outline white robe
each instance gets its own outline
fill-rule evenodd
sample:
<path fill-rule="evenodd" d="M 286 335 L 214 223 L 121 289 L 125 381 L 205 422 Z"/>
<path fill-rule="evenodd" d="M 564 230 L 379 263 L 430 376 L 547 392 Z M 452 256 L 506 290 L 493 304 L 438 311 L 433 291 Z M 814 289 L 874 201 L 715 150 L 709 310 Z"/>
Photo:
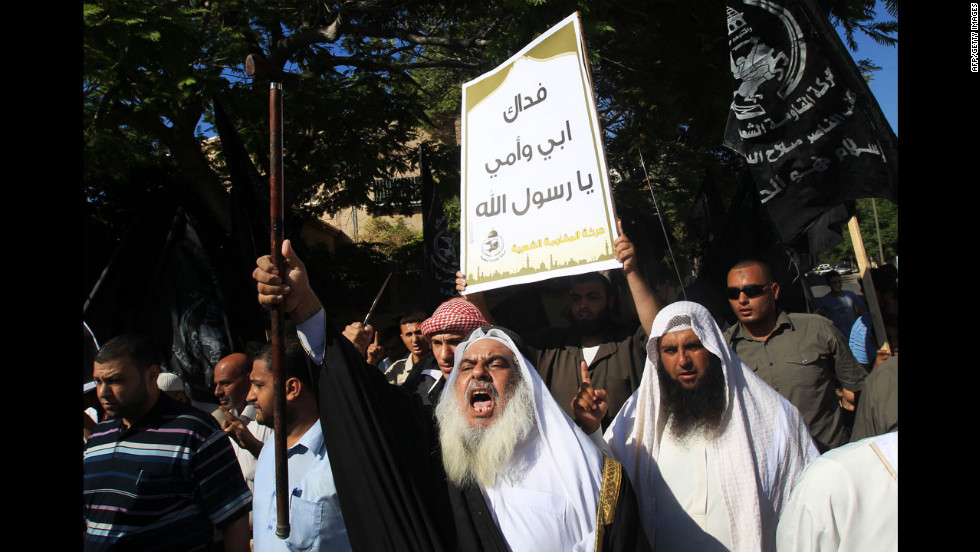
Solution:
<path fill-rule="evenodd" d="M 828 451 L 808 466 L 785 508 L 777 529 L 777 546 L 780 551 L 898 551 L 898 431 L 868 438 Z"/>
<path fill-rule="evenodd" d="M 499 330 L 491 328 L 473 330 L 468 341 L 456 346 L 454 367 L 442 393 L 454 393 L 460 363 L 467 348 L 478 340 L 488 338 L 502 342 L 516 355 L 523 378 L 530 384 L 534 402 L 535 424 L 527 437 L 515 449 L 513 461 L 522 466 L 521 472 L 512 476 L 498 476 L 492 488 L 481 486 L 482 493 L 508 547 L 511 551 L 546 552 L 582 552 L 595 550 L 596 516 L 602 480 L 603 457 L 601 451 L 575 425 L 556 402 L 529 361 L 521 355 L 510 337 Z"/>
<path fill-rule="evenodd" d="M 684 440 L 678 440 L 668 431 L 661 442 L 660 453 L 657 461 L 661 476 L 655 483 L 658 508 L 656 520 L 656 550 L 663 552 L 697 550 L 703 552 L 715 550 L 728 550 L 732 548 L 728 511 L 725 503 L 714 450 L 704 438 L 694 437 Z"/>
<path fill-rule="evenodd" d="M 722 362 L 725 379 L 726 409 L 719 434 L 704 445 L 711 449 L 712 477 L 717 477 L 728 520 L 727 532 L 716 522 L 706 523 L 703 529 L 718 542 L 733 550 L 773 550 L 776 526 L 782 507 L 806 464 L 818 455 L 804 421 L 796 408 L 748 369 L 731 349 L 707 309 L 695 303 L 682 301 L 673 303 L 660 311 L 654 321 L 647 347 L 648 355 L 641 383 L 603 435 L 614 458 L 622 463 L 637 493 L 646 532 L 652 546 L 682 539 L 684 534 L 693 530 L 691 526 L 665 525 L 658 524 L 658 509 L 675 507 L 657 489 L 659 480 L 670 480 L 671 472 L 661 473 L 658 465 L 664 449 L 667 421 L 663 408 L 657 371 L 659 337 L 683 329 L 692 329 L 707 349 Z M 713 485 L 703 494 L 717 503 Z M 681 487 L 692 488 L 695 481 L 688 477 Z M 657 535 L 662 530 L 681 534 Z"/>

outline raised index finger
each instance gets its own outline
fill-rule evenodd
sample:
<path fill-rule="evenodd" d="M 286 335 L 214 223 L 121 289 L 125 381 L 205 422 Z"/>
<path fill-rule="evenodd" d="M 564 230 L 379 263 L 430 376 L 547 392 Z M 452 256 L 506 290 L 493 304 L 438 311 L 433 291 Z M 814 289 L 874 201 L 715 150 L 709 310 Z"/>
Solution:
<path fill-rule="evenodd" d="M 590 377 L 588 371 L 588 367 L 585 361 L 581 361 L 581 376 L 582 382 L 590 385 L 591 387 L 591 382 Z"/>

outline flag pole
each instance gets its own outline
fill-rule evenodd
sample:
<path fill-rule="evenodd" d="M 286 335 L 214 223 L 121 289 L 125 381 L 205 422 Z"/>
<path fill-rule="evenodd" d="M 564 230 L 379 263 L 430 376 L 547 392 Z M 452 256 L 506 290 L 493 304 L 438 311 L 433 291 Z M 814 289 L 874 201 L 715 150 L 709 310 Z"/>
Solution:
<path fill-rule="evenodd" d="M 276 536 L 281 539 L 287 539 L 290 532 L 289 513 L 288 469 L 286 453 L 285 402 L 285 369 L 283 313 L 281 303 L 273 306 L 271 310 L 270 337 L 272 352 L 274 407 L 273 429 L 274 433 L 275 480 L 277 515 Z M 270 117 L 270 226 L 271 259 L 280 274 L 285 274 L 287 268 L 281 253 L 284 236 L 283 220 L 284 216 L 283 199 L 284 195 L 282 129 L 282 79 L 277 77 L 252 54 L 246 60 L 246 73 L 252 77 L 258 72 L 267 72 L 271 78 L 269 99 Z"/>
<path fill-rule="evenodd" d="M 879 343 L 879 349 L 891 353 L 877 299 L 873 282 L 870 273 L 870 268 L 857 216 L 852 216 L 848 223 L 848 227 L 859 268 L 864 293 L 873 321 L 874 331 Z"/>

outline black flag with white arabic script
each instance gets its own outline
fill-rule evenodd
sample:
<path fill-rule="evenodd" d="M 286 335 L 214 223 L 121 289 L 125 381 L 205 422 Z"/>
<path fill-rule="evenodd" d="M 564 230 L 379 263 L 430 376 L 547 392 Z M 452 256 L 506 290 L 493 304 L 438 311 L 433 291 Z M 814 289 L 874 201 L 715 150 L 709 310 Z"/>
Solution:
<path fill-rule="evenodd" d="M 420 163 L 420 173 L 422 184 L 423 240 L 424 259 L 423 265 L 423 283 L 427 312 L 431 313 L 443 302 L 457 295 L 455 283 L 459 263 L 453 237 L 449 234 L 443 204 L 434 181 L 422 146 L 419 146 Z"/>
<path fill-rule="evenodd" d="M 883 197 L 897 203 L 897 139 L 853 61 L 830 24 L 826 13 L 816 8 L 812 0 L 727 0 L 728 34 L 735 90 L 724 141 L 725 145 L 744 156 L 751 170 L 761 199 L 785 244 L 795 243 L 823 213 L 846 201 L 867 197 Z"/>

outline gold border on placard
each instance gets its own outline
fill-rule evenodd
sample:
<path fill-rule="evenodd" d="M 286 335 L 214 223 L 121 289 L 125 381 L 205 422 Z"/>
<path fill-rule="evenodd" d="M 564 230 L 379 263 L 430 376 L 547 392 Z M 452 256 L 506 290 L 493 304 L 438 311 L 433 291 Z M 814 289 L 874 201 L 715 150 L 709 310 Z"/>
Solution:
<path fill-rule="evenodd" d="M 502 86 L 517 60 L 526 59 L 544 61 L 565 55 L 575 55 L 578 61 L 580 84 L 580 89 L 586 98 L 586 105 L 590 106 L 587 115 L 590 122 L 589 132 L 592 137 L 596 166 L 604 167 L 604 157 L 598 148 L 603 148 L 601 133 L 597 136 L 594 129 L 600 125 L 595 118 L 596 112 L 595 100 L 592 96 L 591 81 L 585 57 L 584 44 L 576 25 L 578 18 L 571 19 L 562 27 L 523 54 L 517 57 L 484 78 L 464 85 L 463 95 L 465 99 L 465 115 Z M 509 272 L 489 277 L 485 276 L 469 281 L 471 277 L 469 266 L 470 246 L 465 246 L 466 255 L 461 247 L 461 269 L 466 276 L 469 284 L 480 284 L 513 278 L 521 274 Z M 608 182 L 604 181 L 607 175 L 601 169 L 597 176 L 600 180 L 600 188 L 605 206 L 613 199 L 607 196 Z M 466 231 L 466 204 L 460 207 L 462 216 L 461 226 L 462 238 Z M 586 264 L 616 258 L 613 253 L 580 264 Z M 473 197 L 469 192 L 469 176 L 468 171 L 462 185 L 466 187 L 466 198 Z M 614 221 L 609 220 L 609 210 L 604 208 L 607 225 L 615 232 Z M 471 129 L 467 123 L 464 139 L 469 144 L 468 136 Z M 464 163 L 468 163 L 468 150 L 463 149 Z M 613 240 L 610 233 L 609 243 L 611 249 Z M 581 263 L 573 263 L 568 266 L 574 266 Z"/>

